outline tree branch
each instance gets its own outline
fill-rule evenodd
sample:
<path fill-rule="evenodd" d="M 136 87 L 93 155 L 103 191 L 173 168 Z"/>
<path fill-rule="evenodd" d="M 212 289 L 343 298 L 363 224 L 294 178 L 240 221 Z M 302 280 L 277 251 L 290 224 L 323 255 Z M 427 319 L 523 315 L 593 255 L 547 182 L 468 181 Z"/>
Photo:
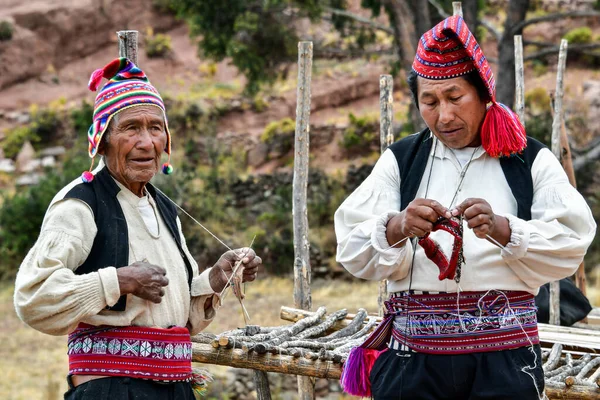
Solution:
<path fill-rule="evenodd" d="M 441 5 L 435 0 L 428 0 L 431 5 L 435 7 L 439 15 L 440 14 L 443 18 L 447 18 L 451 15 L 447 14 Z"/>
<path fill-rule="evenodd" d="M 478 19 L 479 24 L 480 24 L 486 28 L 495 38 L 497 42 L 500 42 L 502 35 L 490 22 L 484 19 Z"/>
<path fill-rule="evenodd" d="M 350 12 L 344 10 L 325 7 L 325 11 L 335 15 L 346 17 L 351 19 L 355 21 L 369 26 L 375 29 L 380 30 L 392 35 L 395 33 L 391 27 L 380 24 L 372 20 Z"/>
<path fill-rule="evenodd" d="M 500 41 L 502 34 L 488 21 L 484 19 L 478 19 L 477 22 L 486 28 L 494 37 L 498 42 Z M 441 5 L 437 0 L 428 0 L 429 4 L 436 8 L 437 12 L 444 18 L 447 18 L 451 15 L 447 14 Z"/>
<path fill-rule="evenodd" d="M 593 17 L 600 17 L 600 12 L 596 11 L 572 11 L 572 12 L 549 14 L 541 17 L 533 18 L 525 20 L 518 24 L 512 27 L 510 34 L 512 36 L 517 32 L 519 32 L 526 27 L 533 24 L 557 20 L 565 18 Z"/>
<path fill-rule="evenodd" d="M 573 160 L 573 170 L 577 171 L 586 165 L 590 162 L 600 159 L 600 144 L 595 146 L 585 154 Z"/>
<path fill-rule="evenodd" d="M 557 53 L 559 52 L 559 46 L 553 46 L 528 55 L 523 59 L 526 61 L 538 58 Z M 586 50 L 591 50 L 595 49 L 600 48 L 600 43 L 592 43 L 590 44 L 580 44 L 570 45 L 568 49 L 570 53 L 574 51 L 577 52 L 582 52 Z"/>

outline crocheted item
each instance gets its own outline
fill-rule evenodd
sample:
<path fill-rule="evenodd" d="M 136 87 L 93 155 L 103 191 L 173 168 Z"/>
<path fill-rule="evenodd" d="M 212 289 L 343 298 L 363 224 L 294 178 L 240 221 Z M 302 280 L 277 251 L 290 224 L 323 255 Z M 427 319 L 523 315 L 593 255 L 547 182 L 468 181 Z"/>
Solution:
<path fill-rule="evenodd" d="M 170 166 L 171 144 L 171 138 L 164 103 L 159 93 L 150 82 L 143 71 L 127 58 L 118 58 L 92 73 L 88 84 L 90 90 L 95 91 L 99 88 L 102 78 L 108 79 L 107 83 L 101 88 L 95 100 L 93 118 L 93 122 L 88 131 L 88 148 L 89 156 L 93 159 L 96 155 L 103 136 L 106 131 L 111 120 L 118 112 L 128 108 L 143 105 L 151 105 L 160 108 L 163 112 L 167 141 L 164 151 L 169 155 L 169 168 L 167 173 L 163 166 L 163 172 L 167 174 L 172 172 L 172 166 Z M 82 176 L 83 182 L 89 182 L 94 179 L 87 176 Z"/>
<path fill-rule="evenodd" d="M 415 72 L 423 78 L 436 80 L 453 78 L 465 75 L 476 70 L 486 87 L 492 104 L 488 108 L 481 130 L 482 145 L 488 154 L 493 157 L 508 156 L 521 151 L 527 146 L 525 129 L 514 112 L 504 105 L 496 102 L 495 81 L 493 74 L 488 62 L 475 38 L 464 21 L 460 16 L 453 16 L 446 19 L 427 32 L 423 34 L 418 44 L 417 52 L 412 67 Z"/>
<path fill-rule="evenodd" d="M 462 237 L 463 235 L 462 218 L 454 218 L 448 219 L 441 217 L 434 223 L 432 231 L 442 230 L 447 232 L 454 237 L 451 256 L 449 260 L 445 255 L 437 242 L 430 238 L 429 232 L 424 236 L 420 238 L 418 242 L 424 250 L 427 257 L 438 266 L 440 273 L 438 277 L 439 280 L 452 279 L 459 283 L 460 279 L 461 266 L 464 262 L 463 251 L 462 247 L 463 241 Z"/>

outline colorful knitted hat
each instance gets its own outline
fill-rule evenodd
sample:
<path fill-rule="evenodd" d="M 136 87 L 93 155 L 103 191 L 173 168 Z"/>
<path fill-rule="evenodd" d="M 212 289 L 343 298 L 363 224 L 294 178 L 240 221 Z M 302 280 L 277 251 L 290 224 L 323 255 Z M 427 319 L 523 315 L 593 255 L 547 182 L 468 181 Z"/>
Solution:
<path fill-rule="evenodd" d="M 419 41 L 416 55 L 412 67 L 415 72 L 421 77 L 434 80 L 449 79 L 465 75 L 476 70 L 486 87 L 492 104 L 488 108 L 481 130 L 482 145 L 488 154 L 493 157 L 507 156 L 522 151 L 527 145 L 525 130 L 517 115 L 505 105 L 496 102 L 495 83 L 492 71 L 479 45 L 461 16 L 452 16 L 439 23 L 432 29 L 424 34 Z"/>
<path fill-rule="evenodd" d="M 91 91 L 97 91 L 102 78 L 109 79 L 108 83 L 103 86 L 96 97 L 93 116 L 93 122 L 88 131 L 89 155 L 92 159 L 92 165 L 89 171 L 85 171 L 82 175 L 83 182 L 91 182 L 93 178 L 92 170 L 94 160 L 103 136 L 112 118 L 119 112 L 128 108 L 143 105 L 153 105 L 163 110 L 167 141 L 165 150 L 170 160 L 161 167 L 164 174 L 171 174 L 173 169 L 170 163 L 171 147 L 171 135 L 169 131 L 165 108 L 162 98 L 158 92 L 149 81 L 144 72 L 127 58 L 119 58 L 114 60 L 101 69 L 94 71 L 91 76 L 88 86 Z"/>

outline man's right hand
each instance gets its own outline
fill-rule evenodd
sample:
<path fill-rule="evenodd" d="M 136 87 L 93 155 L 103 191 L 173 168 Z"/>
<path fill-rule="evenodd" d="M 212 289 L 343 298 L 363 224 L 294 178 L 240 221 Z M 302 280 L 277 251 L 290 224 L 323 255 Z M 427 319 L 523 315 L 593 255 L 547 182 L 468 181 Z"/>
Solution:
<path fill-rule="evenodd" d="M 432 231 L 433 225 L 439 217 L 450 218 L 452 215 L 448 209 L 435 200 L 418 198 L 414 200 L 399 214 L 389 220 L 386 229 L 386 236 L 390 246 L 395 244 L 405 238 L 414 236 L 421 237 Z M 404 245 L 405 241 L 394 246 L 399 247 Z"/>
<path fill-rule="evenodd" d="M 166 270 L 162 267 L 145 262 L 138 261 L 128 266 L 117 269 L 117 273 L 120 291 L 122 295 L 130 293 L 136 296 L 156 303 L 160 303 L 165 293 L 164 287 L 168 285 L 168 279 L 166 276 Z"/>

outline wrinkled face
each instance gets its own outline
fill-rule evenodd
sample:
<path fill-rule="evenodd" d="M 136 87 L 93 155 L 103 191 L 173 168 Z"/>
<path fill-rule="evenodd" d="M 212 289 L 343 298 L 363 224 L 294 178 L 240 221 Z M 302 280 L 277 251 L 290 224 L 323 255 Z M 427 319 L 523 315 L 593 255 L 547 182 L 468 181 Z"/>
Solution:
<path fill-rule="evenodd" d="M 418 77 L 417 93 L 420 113 L 427 125 L 436 137 L 448 147 L 458 149 L 470 146 L 477 146 L 481 144 L 479 133 L 486 111 L 486 103 L 479 98 L 476 88 L 462 77 L 442 80 L 432 80 Z"/>
<path fill-rule="evenodd" d="M 111 122 L 111 131 L 99 150 L 100 154 L 104 155 L 106 164 L 113 177 L 133 192 L 141 196 L 145 185 L 158 171 L 160 164 L 160 159 L 167 142 L 167 136 L 164 119 L 163 111 L 156 106 L 145 105 L 128 108 L 122 111 Z"/>

